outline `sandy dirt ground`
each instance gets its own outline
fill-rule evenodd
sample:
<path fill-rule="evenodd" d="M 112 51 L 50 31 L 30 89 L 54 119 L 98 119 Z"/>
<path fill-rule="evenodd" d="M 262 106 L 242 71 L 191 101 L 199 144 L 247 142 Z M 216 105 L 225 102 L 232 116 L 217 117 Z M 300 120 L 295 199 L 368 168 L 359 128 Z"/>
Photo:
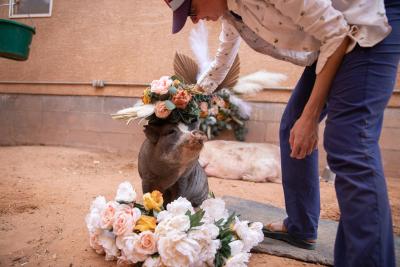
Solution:
<path fill-rule="evenodd" d="M 97 195 L 102 194 L 108 199 L 112 199 L 119 183 L 125 180 L 132 182 L 141 196 L 140 183 L 135 156 L 121 155 L 70 148 L 58 147 L 0 147 L 0 266 L 116 266 L 115 262 L 105 262 L 103 256 L 95 254 L 88 245 L 88 237 L 84 219 L 92 199 Z M 231 195 L 283 207 L 284 203 L 281 185 L 266 183 L 262 184 L 240 181 L 233 181 L 209 178 L 210 189 L 218 196 Z M 339 215 L 333 184 L 321 182 L 321 217 L 337 220 Z M 252 254 L 249 266 L 313 266 L 313 264 L 262 254 Z M 393 178 L 388 181 L 396 234 L 400 234 L 400 179 Z"/>

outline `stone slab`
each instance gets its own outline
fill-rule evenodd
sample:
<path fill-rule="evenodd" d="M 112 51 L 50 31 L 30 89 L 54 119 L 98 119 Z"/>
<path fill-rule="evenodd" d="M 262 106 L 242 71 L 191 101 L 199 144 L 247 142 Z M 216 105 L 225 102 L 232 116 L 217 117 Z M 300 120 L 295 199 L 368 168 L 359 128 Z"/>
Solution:
<path fill-rule="evenodd" d="M 294 247 L 282 241 L 267 238 L 259 245 L 253 249 L 254 252 L 263 253 L 290 258 L 307 262 L 333 266 L 333 256 L 334 244 L 338 223 L 330 220 L 320 220 L 318 234 L 318 242 L 315 250 L 311 251 Z M 231 196 L 224 196 L 223 198 L 229 211 L 239 213 L 241 219 L 245 219 L 251 221 L 258 221 L 263 223 L 272 222 L 283 220 L 286 216 L 285 210 L 274 206 Z M 400 238 L 398 235 L 395 239 L 397 266 L 400 266 L 399 257 L 400 259 Z"/>

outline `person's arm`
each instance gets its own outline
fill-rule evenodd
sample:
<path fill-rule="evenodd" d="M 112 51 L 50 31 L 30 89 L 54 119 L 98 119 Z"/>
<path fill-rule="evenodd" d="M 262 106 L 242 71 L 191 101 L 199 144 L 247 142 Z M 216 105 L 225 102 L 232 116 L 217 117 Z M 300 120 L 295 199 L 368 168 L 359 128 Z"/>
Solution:
<path fill-rule="evenodd" d="M 311 154 L 318 145 L 318 127 L 320 115 L 325 104 L 333 80 L 345 54 L 348 46 L 350 42 L 350 38 L 345 38 L 338 48 L 328 59 L 321 72 L 317 74 L 314 86 L 310 97 L 300 117 L 296 122 L 291 130 L 289 141 L 292 149 L 291 156 L 298 159 L 302 159 L 307 155 Z"/>
<path fill-rule="evenodd" d="M 240 36 L 236 29 L 225 20 L 221 18 L 222 22 L 222 29 L 221 33 L 219 37 L 220 43 L 215 58 L 206 71 L 202 73 L 197 82 L 197 88 L 208 93 L 212 93 L 225 78 L 234 61 L 239 49 L 240 45 Z"/>
<path fill-rule="evenodd" d="M 347 36 L 351 36 L 355 33 L 356 29 L 350 27 L 344 17 L 343 13 L 333 7 L 331 1 L 321 0 L 268 0 L 282 15 L 291 19 L 295 24 L 299 26 L 299 31 L 303 31 L 311 35 L 316 39 L 320 41 L 320 51 L 316 68 L 317 75 L 322 70 L 328 59 L 338 48 L 345 38 Z M 350 40 L 354 43 L 356 41 Z"/>

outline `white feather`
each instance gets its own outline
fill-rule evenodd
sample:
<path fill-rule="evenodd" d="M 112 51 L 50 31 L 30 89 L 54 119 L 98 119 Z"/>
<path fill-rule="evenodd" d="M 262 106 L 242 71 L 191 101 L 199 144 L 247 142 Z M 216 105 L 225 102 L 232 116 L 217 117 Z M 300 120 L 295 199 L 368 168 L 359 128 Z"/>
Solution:
<path fill-rule="evenodd" d="M 203 73 L 207 70 L 212 61 L 209 56 L 208 41 L 208 31 L 206 26 L 204 22 L 200 20 L 200 22 L 196 24 L 198 25 L 191 30 L 189 39 L 190 39 L 191 48 L 195 56 L 196 60 L 199 65 L 199 71 L 197 74 L 197 78 Z"/>
<path fill-rule="evenodd" d="M 247 94 L 256 93 L 266 88 L 276 87 L 283 81 L 287 79 L 286 75 L 279 73 L 273 73 L 265 71 L 259 71 L 240 78 L 237 83 L 233 88 L 233 91 L 240 94 Z"/>
<path fill-rule="evenodd" d="M 243 118 L 247 119 L 250 118 L 251 113 L 252 109 L 251 105 L 243 100 L 232 94 L 231 93 L 229 100 L 232 103 L 237 106 L 238 106 L 239 110 L 239 115 Z"/>

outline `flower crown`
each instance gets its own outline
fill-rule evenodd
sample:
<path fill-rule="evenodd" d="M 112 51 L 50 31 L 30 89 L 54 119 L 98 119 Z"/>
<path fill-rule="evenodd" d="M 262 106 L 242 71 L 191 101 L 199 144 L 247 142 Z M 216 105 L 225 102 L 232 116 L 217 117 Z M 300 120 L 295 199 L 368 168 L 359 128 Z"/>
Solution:
<path fill-rule="evenodd" d="M 151 123 L 156 124 L 166 122 L 175 123 L 182 122 L 187 124 L 200 120 L 200 129 L 206 133 L 209 139 L 211 139 L 225 129 L 233 130 L 237 139 L 243 141 L 247 131 L 244 121 L 249 119 L 241 114 L 238 106 L 232 102 L 232 94 L 227 90 L 221 90 L 213 94 L 209 94 L 196 90 L 194 84 L 186 84 L 177 76 L 163 76 L 158 80 L 153 80 L 150 86 L 144 90 L 142 100 L 135 104 L 133 107 L 121 110 L 111 116 L 115 119 L 124 120 L 128 123 L 136 119 L 145 118 Z"/>

